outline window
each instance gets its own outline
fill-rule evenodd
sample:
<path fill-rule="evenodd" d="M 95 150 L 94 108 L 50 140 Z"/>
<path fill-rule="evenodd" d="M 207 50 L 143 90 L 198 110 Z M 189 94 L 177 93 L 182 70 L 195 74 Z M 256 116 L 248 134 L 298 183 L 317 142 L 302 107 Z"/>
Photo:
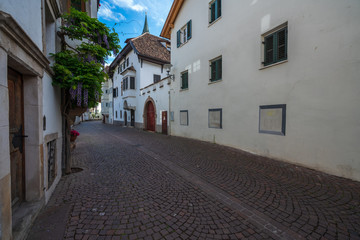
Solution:
<path fill-rule="evenodd" d="M 286 60 L 287 58 L 287 26 L 281 29 L 271 33 L 264 36 L 263 35 L 264 53 L 264 60 L 263 65 L 265 66 L 282 61 Z"/>
<path fill-rule="evenodd" d="M 126 66 L 129 67 L 129 58 L 127 58 L 126 61 Z"/>
<path fill-rule="evenodd" d="M 268 105 L 260 106 L 259 109 L 259 133 L 265 133 L 270 134 L 281 135 L 285 136 L 286 118 L 286 104 L 281 104 L 279 105 Z"/>
<path fill-rule="evenodd" d="M 118 74 L 120 74 L 120 66 L 118 66 Z"/>
<path fill-rule="evenodd" d="M 135 77 L 130 77 L 130 89 L 135 89 Z"/>
<path fill-rule="evenodd" d="M 180 125 L 186 125 L 187 127 L 188 123 L 188 110 L 180 110 Z"/>
<path fill-rule="evenodd" d="M 192 20 L 190 20 L 186 25 L 179 30 L 177 32 L 177 47 L 179 47 L 183 44 L 187 42 L 192 36 Z"/>
<path fill-rule="evenodd" d="M 222 57 L 219 57 L 215 59 L 210 61 L 210 80 L 211 82 L 221 80 L 222 78 Z"/>
<path fill-rule="evenodd" d="M 71 7 L 79 11 L 85 12 L 86 11 L 85 6 L 85 2 L 81 0 L 68 0 L 68 12 L 70 12 L 70 7 Z"/>
<path fill-rule="evenodd" d="M 114 88 L 113 91 L 113 98 L 119 97 L 118 96 L 118 88 Z"/>
<path fill-rule="evenodd" d="M 122 110 L 120 110 L 120 118 L 122 118 Z"/>
<path fill-rule="evenodd" d="M 123 79 L 123 89 L 126 90 L 128 89 L 128 78 L 127 77 Z"/>
<path fill-rule="evenodd" d="M 53 140 L 47 143 L 48 159 L 48 188 L 51 186 L 54 181 L 56 177 L 56 140 Z"/>
<path fill-rule="evenodd" d="M 208 124 L 209 128 L 222 128 L 222 109 L 209 109 L 208 118 Z"/>
<path fill-rule="evenodd" d="M 214 0 L 209 3 L 209 23 L 212 23 L 220 17 L 221 17 L 221 0 Z"/>
<path fill-rule="evenodd" d="M 161 76 L 159 75 L 154 74 L 153 77 L 153 82 L 156 83 L 160 81 L 161 80 Z"/>
<path fill-rule="evenodd" d="M 182 72 L 181 75 L 181 89 L 188 89 L 188 71 L 184 71 L 186 72 Z"/>
<path fill-rule="evenodd" d="M 117 111 L 115 111 L 115 116 L 117 119 L 118 114 L 117 116 Z"/>

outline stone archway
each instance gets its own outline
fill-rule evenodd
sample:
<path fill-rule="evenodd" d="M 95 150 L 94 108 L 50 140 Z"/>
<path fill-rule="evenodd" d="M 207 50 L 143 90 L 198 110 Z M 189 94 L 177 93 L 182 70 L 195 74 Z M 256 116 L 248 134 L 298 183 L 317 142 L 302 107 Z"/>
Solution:
<path fill-rule="evenodd" d="M 150 131 L 156 131 L 156 116 L 157 118 L 156 111 L 156 106 L 154 100 L 151 98 L 149 96 L 144 105 L 143 119 L 144 123 L 144 129 Z"/>

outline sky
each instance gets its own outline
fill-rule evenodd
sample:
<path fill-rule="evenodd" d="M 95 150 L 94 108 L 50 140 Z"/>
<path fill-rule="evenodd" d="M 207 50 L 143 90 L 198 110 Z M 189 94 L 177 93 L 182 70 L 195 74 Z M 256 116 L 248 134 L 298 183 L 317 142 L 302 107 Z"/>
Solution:
<path fill-rule="evenodd" d="M 171 7 L 173 0 L 100 0 L 101 5 L 98 11 L 98 19 L 107 25 L 111 30 L 113 27 L 119 36 L 121 48 L 125 47 L 125 39 L 132 38 L 141 35 L 144 25 L 145 17 L 145 13 L 147 13 L 148 24 L 150 33 L 156 36 L 159 36 Z M 108 65 L 114 60 L 115 56 L 111 56 L 106 61 Z"/>

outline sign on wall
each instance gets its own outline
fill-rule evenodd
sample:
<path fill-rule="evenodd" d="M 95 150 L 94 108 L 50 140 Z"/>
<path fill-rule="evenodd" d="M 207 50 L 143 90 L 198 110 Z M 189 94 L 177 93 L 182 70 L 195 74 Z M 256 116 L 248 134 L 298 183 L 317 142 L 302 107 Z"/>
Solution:
<path fill-rule="evenodd" d="M 285 135 L 286 119 L 286 104 L 281 104 L 279 105 L 268 105 L 260 106 L 259 113 L 259 131 L 260 133 L 264 133 L 280 135 Z"/>

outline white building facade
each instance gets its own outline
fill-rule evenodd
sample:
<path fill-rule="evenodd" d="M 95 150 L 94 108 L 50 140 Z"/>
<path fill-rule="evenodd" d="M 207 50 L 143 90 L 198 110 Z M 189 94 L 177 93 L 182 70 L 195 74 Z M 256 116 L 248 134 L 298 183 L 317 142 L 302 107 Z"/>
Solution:
<path fill-rule="evenodd" d="M 170 59 L 170 50 L 168 41 L 145 32 L 141 36 L 127 40 L 127 44 L 109 67 L 112 72 L 113 84 L 113 108 L 114 124 L 119 124 L 125 126 L 129 126 L 152 131 L 167 133 L 169 102 L 168 94 L 170 87 L 169 83 L 164 84 L 167 78 L 167 73 L 165 70 L 164 65 L 169 63 Z"/>
<path fill-rule="evenodd" d="M 253 153 L 301 165 L 351 179 L 360 180 L 360 109 L 357 105 L 360 101 L 359 61 L 360 51 L 360 2 L 355 0 L 335 1 L 282 1 L 278 0 L 245 2 L 230 0 L 195 1 L 175 0 L 161 34 L 162 37 L 171 39 L 171 56 L 172 72 L 178 80 L 174 86 L 174 93 L 171 108 L 174 112 L 174 121 L 171 125 L 171 134 L 203 140 L 238 148 Z"/>
<path fill-rule="evenodd" d="M 56 33 L 61 24 L 60 15 L 67 11 L 71 4 L 68 0 L 31 1 L 11 0 L 0 1 L 0 97 L 2 103 L 0 107 L 1 116 L 0 121 L 1 150 L 0 163 L 0 239 L 22 239 L 26 237 L 27 229 L 43 205 L 47 203 L 62 175 L 62 154 L 63 144 L 61 104 L 61 89 L 52 85 L 53 72 L 50 66 L 54 62 L 50 54 L 60 50 L 60 41 Z M 96 0 L 80 3 L 84 11 L 88 11 L 91 16 L 95 18 L 98 4 Z M 95 15 L 90 13 L 91 8 L 95 8 Z"/>
<path fill-rule="evenodd" d="M 109 78 L 110 79 L 106 79 L 102 86 L 102 93 L 103 91 L 101 98 L 101 113 L 103 118 L 103 122 L 109 124 L 113 124 L 113 94 L 115 94 L 117 93 L 113 92 L 112 81 L 112 80 Z"/>

